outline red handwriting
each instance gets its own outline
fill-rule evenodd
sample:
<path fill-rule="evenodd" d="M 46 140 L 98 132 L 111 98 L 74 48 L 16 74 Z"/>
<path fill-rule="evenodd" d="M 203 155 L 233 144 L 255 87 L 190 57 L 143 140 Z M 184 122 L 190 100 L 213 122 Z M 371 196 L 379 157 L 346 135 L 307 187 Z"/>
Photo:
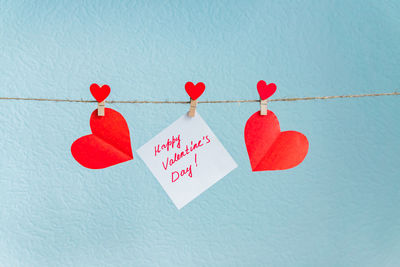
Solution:
<path fill-rule="evenodd" d="M 176 182 L 179 178 L 187 174 L 191 179 L 193 175 L 192 172 L 192 165 L 191 165 L 185 169 L 181 170 L 180 172 L 176 171 L 172 172 L 171 175 L 171 179 L 172 183 Z M 197 168 L 197 152 L 195 155 L 195 162 Z"/>
<path fill-rule="evenodd" d="M 195 141 L 190 141 L 190 145 L 186 145 L 181 151 L 176 152 L 172 155 L 168 156 L 165 160 L 162 161 L 162 165 L 165 171 L 167 171 L 168 167 L 172 167 L 174 164 L 188 155 L 202 147 L 211 142 L 210 136 L 206 135 L 199 140 Z M 181 149 L 181 136 L 179 133 L 176 137 L 174 134 L 171 138 L 168 138 L 164 144 L 157 144 L 154 148 L 154 155 L 155 157 L 159 154 L 164 150 L 169 151 L 173 149 Z M 182 177 L 186 176 L 192 178 L 193 176 L 192 168 L 192 164 L 180 170 L 172 170 L 171 175 L 171 179 L 172 183 L 176 182 Z M 197 153 L 194 153 L 194 163 L 193 168 L 198 167 L 197 158 Z"/>
<path fill-rule="evenodd" d="M 178 148 L 182 147 L 180 145 L 181 141 L 180 139 L 180 135 L 176 136 L 178 137 L 172 136 L 170 141 L 170 139 L 167 139 L 166 143 L 161 145 L 159 144 L 154 147 L 155 151 L 155 156 L 160 153 L 161 153 L 165 148 L 168 152 L 170 148 L 173 149 L 176 142 L 177 142 L 176 147 Z"/>
<path fill-rule="evenodd" d="M 191 141 L 191 145 L 190 146 L 186 145 L 186 149 L 182 151 L 177 153 L 175 151 L 173 158 L 167 157 L 164 163 L 164 160 L 162 163 L 164 169 L 167 170 L 168 166 L 171 166 L 187 155 L 206 144 L 210 143 L 211 141 L 208 135 L 207 136 L 203 136 L 203 138 L 196 142 Z M 197 155 L 196 157 L 196 165 L 197 163 Z"/>
<path fill-rule="evenodd" d="M 192 165 L 191 165 L 185 169 L 181 170 L 180 172 L 176 171 L 175 171 L 171 173 L 172 179 L 171 177 L 172 183 L 176 182 L 179 178 L 187 174 L 191 179 L 192 177 Z"/>

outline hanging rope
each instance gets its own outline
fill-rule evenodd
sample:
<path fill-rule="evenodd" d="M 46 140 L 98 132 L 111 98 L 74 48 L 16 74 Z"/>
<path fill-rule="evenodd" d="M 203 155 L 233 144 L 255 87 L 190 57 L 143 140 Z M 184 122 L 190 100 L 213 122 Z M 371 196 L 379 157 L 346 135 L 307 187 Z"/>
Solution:
<path fill-rule="evenodd" d="M 343 98 L 354 98 L 367 97 L 390 96 L 395 96 L 400 95 L 400 92 L 393 92 L 389 93 L 377 93 L 369 94 L 347 95 L 331 96 L 309 97 L 287 98 L 269 99 L 268 102 L 286 102 L 295 101 L 318 100 L 336 99 Z M 68 102 L 91 103 L 97 103 L 97 100 L 81 100 L 73 99 L 39 98 L 29 98 L 7 97 L 0 97 L 0 100 L 5 100 L 28 101 L 36 101 L 59 102 Z M 139 100 L 125 100 L 127 101 L 119 100 L 114 100 L 110 101 L 106 101 L 106 103 L 115 103 L 138 104 L 189 104 L 191 101 L 161 101 Z M 258 102 L 261 100 L 215 100 L 213 101 L 198 101 L 198 103 L 208 103 L 212 104 L 225 103 L 241 103 Z"/>

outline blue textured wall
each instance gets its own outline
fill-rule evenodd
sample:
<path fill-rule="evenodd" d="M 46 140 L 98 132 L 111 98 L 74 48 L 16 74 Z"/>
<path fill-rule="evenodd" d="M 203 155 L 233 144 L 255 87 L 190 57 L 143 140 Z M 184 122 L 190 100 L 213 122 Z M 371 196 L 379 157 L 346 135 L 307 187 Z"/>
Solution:
<path fill-rule="evenodd" d="M 0 101 L 0 266 L 400 266 L 400 163 L 400 96 L 301 102 L 273 102 L 268 106 L 279 118 L 283 130 L 297 130 L 306 134 L 310 142 L 309 154 L 300 166 L 289 171 L 251 173 L 243 138 L 243 130 L 247 118 L 260 107 L 256 103 L 214 105 L 202 104 L 198 107 L 203 117 L 238 163 L 239 167 L 179 212 L 138 156 L 132 161 L 100 171 L 86 170 L 73 160 L 69 148 L 74 139 L 89 133 L 89 117 L 96 104 Z M 150 1 L 134 2 L 100 1 L 0 1 L 0 96 L 90 99 L 89 86 L 92 82 L 107 83 L 113 88 L 110 99 L 188 100 L 183 86 L 187 80 L 206 82 L 207 88 L 201 100 L 238 99 L 257 99 L 256 82 L 260 79 L 277 82 L 278 88 L 274 98 L 388 92 L 399 88 L 400 66 L 400 1 Z M 125 116 L 130 127 L 134 151 L 189 109 L 187 105 L 153 105 L 109 104 Z"/>

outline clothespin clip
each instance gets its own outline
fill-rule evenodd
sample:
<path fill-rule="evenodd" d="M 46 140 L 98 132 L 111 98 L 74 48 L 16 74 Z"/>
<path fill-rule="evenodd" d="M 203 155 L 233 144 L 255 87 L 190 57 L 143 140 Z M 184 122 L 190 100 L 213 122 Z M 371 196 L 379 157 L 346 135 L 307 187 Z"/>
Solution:
<path fill-rule="evenodd" d="M 267 115 L 268 110 L 267 107 L 267 99 L 263 100 L 261 98 L 260 103 L 260 115 Z"/>
<path fill-rule="evenodd" d="M 200 82 L 195 85 L 191 82 L 187 82 L 185 85 L 185 89 L 187 93 L 190 97 L 190 108 L 188 114 L 189 117 L 194 117 L 196 112 L 197 103 L 197 99 L 202 95 L 205 90 L 205 86 L 204 83 Z"/>
<path fill-rule="evenodd" d="M 197 100 L 190 99 L 190 108 L 188 114 L 189 117 L 194 117 L 196 112 L 197 102 Z"/>
<path fill-rule="evenodd" d="M 257 90 L 260 96 L 260 115 L 265 116 L 263 115 L 267 115 L 268 112 L 267 107 L 267 99 L 274 94 L 277 88 L 275 84 L 273 83 L 267 84 L 265 81 L 261 80 L 257 83 Z"/>
<path fill-rule="evenodd" d="M 105 101 L 101 101 L 103 102 L 99 102 L 98 105 L 98 116 L 104 116 L 105 112 L 104 113 L 105 109 Z"/>
<path fill-rule="evenodd" d="M 110 87 L 107 85 L 102 85 L 101 87 L 98 85 L 94 83 L 90 86 L 90 89 L 91 93 L 98 103 L 98 116 L 104 116 L 105 114 L 105 100 L 108 96 L 110 93 Z"/>

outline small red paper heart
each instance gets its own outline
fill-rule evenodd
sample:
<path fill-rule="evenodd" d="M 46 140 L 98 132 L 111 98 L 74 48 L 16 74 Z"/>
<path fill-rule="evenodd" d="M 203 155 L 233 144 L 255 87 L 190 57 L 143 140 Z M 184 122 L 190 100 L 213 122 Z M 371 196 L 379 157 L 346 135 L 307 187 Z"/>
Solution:
<path fill-rule="evenodd" d="M 195 100 L 201 96 L 205 90 L 205 86 L 204 83 L 200 82 L 195 85 L 191 82 L 187 82 L 185 85 L 185 89 L 187 93 L 193 101 L 194 100 Z"/>
<path fill-rule="evenodd" d="M 115 110 L 109 108 L 105 108 L 105 116 L 97 116 L 97 109 L 91 114 L 90 123 L 92 134 L 81 137 L 74 142 L 71 147 L 71 152 L 76 161 L 77 161 L 84 167 L 92 169 L 99 169 L 109 167 L 133 159 L 129 130 L 128 126 L 123 116 Z"/>
<path fill-rule="evenodd" d="M 261 80 L 257 83 L 257 89 L 261 99 L 264 100 L 268 98 L 274 94 L 277 88 L 277 86 L 273 83 L 271 83 L 267 85 L 265 81 Z"/>
<path fill-rule="evenodd" d="M 100 87 L 98 84 L 94 83 L 90 86 L 90 91 L 93 96 L 98 102 L 102 102 L 103 101 L 107 98 L 110 93 L 110 88 L 108 85 L 104 85 Z"/>
<path fill-rule="evenodd" d="M 254 113 L 248 120 L 245 127 L 245 142 L 251 165 L 253 171 L 279 170 L 283 170 L 295 167 L 301 163 L 307 155 L 309 144 L 306 136 L 299 132 L 293 131 L 287 131 L 281 132 L 278 119 L 272 111 L 268 110 L 267 115 L 263 116 L 258 112 Z"/>

